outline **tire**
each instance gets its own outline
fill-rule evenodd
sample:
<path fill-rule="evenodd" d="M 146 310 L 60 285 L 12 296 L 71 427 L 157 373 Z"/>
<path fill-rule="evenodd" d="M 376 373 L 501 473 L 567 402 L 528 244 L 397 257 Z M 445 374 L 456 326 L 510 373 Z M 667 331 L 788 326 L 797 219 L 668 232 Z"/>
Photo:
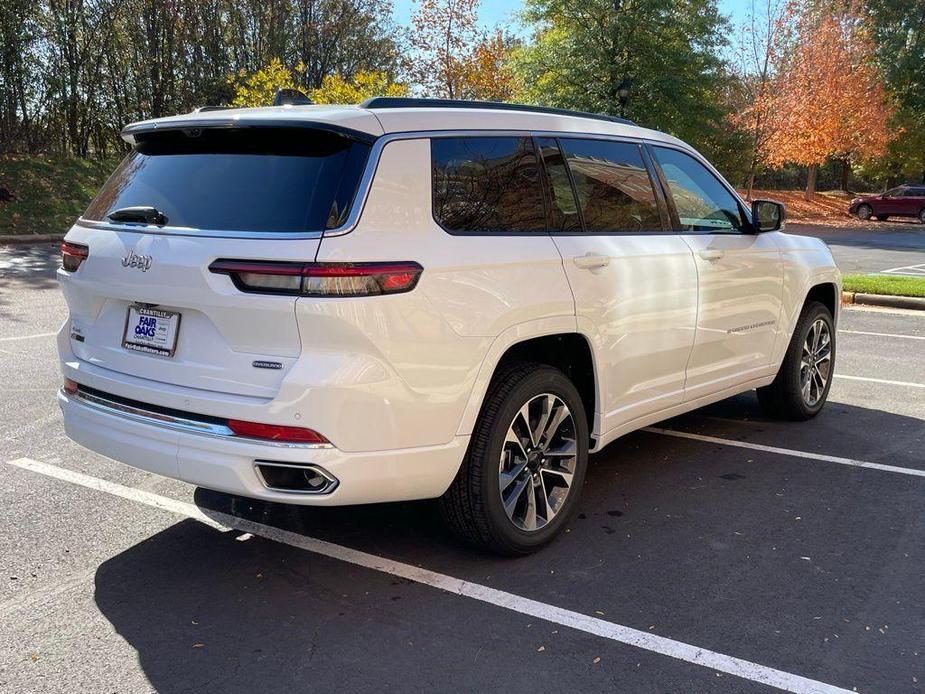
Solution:
<path fill-rule="evenodd" d="M 919 220 L 924 224 L 925 224 L 925 208 L 923 208 L 923 209 L 919 211 L 918 216 Z"/>
<path fill-rule="evenodd" d="M 502 367 L 493 378 L 474 429 L 466 455 L 456 477 L 439 502 L 441 513 L 450 530 L 467 544 L 506 556 L 522 556 L 536 551 L 552 541 L 562 530 L 576 509 L 587 466 L 589 436 L 587 420 L 581 397 L 572 382 L 559 370 L 543 364 L 519 362 Z M 541 415 L 547 412 L 549 429 L 555 428 L 545 447 L 533 447 L 534 429 L 540 429 Z M 502 498 L 502 478 L 505 474 L 505 484 L 509 513 Z M 570 484 L 562 491 L 568 477 L 564 474 L 570 467 L 572 471 Z M 533 528 L 529 527 L 531 497 L 533 501 Z M 527 420 L 522 419 L 525 407 L 528 414 Z"/>
<path fill-rule="evenodd" d="M 862 204 L 857 208 L 856 213 L 857 217 L 862 220 L 865 221 L 869 220 L 873 214 L 873 210 L 871 206 L 867 204 Z"/>
<path fill-rule="evenodd" d="M 836 351 L 835 327 L 831 313 L 826 306 L 818 302 L 809 302 L 804 308 L 798 321 L 782 364 L 774 380 L 770 385 L 757 389 L 758 398 L 766 413 L 777 418 L 798 421 L 805 421 L 817 415 L 825 404 L 832 381 Z M 804 347 L 811 347 L 815 334 L 820 334 L 819 347 L 814 356 L 803 357 L 812 353 L 812 348 L 804 354 Z M 805 385 L 810 380 L 808 392 Z M 818 333 L 812 333 L 821 325 Z"/>

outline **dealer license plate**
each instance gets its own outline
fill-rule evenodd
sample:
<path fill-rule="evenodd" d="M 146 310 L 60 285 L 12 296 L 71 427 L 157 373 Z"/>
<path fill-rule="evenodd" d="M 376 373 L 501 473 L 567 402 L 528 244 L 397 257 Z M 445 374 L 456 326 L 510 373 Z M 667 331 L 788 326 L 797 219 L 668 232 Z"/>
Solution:
<path fill-rule="evenodd" d="M 181 314 L 176 312 L 166 311 L 160 309 L 129 305 L 125 331 L 123 338 L 123 347 L 130 350 L 163 356 L 172 357 L 175 352 Z"/>

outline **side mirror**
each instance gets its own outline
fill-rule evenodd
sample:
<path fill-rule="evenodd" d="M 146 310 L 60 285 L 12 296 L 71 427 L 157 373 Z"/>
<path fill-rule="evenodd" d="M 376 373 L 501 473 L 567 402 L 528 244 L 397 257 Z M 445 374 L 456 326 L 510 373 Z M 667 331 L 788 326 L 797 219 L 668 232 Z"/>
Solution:
<path fill-rule="evenodd" d="M 785 208 L 783 204 L 774 201 L 766 200 L 754 200 L 752 203 L 752 218 L 755 231 L 759 233 L 775 231 L 783 229 L 785 224 L 786 214 Z"/>

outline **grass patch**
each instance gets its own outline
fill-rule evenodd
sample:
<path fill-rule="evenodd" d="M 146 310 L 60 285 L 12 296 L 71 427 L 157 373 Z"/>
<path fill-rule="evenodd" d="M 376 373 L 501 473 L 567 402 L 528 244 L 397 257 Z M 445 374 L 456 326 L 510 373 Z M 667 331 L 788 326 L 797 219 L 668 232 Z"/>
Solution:
<path fill-rule="evenodd" d="M 925 297 L 925 278 L 890 275 L 876 275 L 850 274 L 843 276 L 843 290 L 851 292 L 884 295 L 915 297 Z"/>
<path fill-rule="evenodd" d="M 118 159 L 91 160 L 7 155 L 0 157 L 0 188 L 5 188 L 15 197 L 12 201 L 0 202 L 0 234 L 22 234 L 65 233 L 83 212 L 117 164 Z"/>

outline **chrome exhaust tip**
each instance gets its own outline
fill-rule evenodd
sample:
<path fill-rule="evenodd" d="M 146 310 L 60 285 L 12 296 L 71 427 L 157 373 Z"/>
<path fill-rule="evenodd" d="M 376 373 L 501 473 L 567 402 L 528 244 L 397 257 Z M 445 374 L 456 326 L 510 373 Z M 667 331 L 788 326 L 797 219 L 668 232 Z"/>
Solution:
<path fill-rule="evenodd" d="M 321 495 L 330 493 L 339 485 L 339 480 L 321 467 L 313 464 L 287 463 L 257 460 L 254 464 L 256 475 L 266 489 L 272 491 L 293 494 L 302 494 Z"/>

